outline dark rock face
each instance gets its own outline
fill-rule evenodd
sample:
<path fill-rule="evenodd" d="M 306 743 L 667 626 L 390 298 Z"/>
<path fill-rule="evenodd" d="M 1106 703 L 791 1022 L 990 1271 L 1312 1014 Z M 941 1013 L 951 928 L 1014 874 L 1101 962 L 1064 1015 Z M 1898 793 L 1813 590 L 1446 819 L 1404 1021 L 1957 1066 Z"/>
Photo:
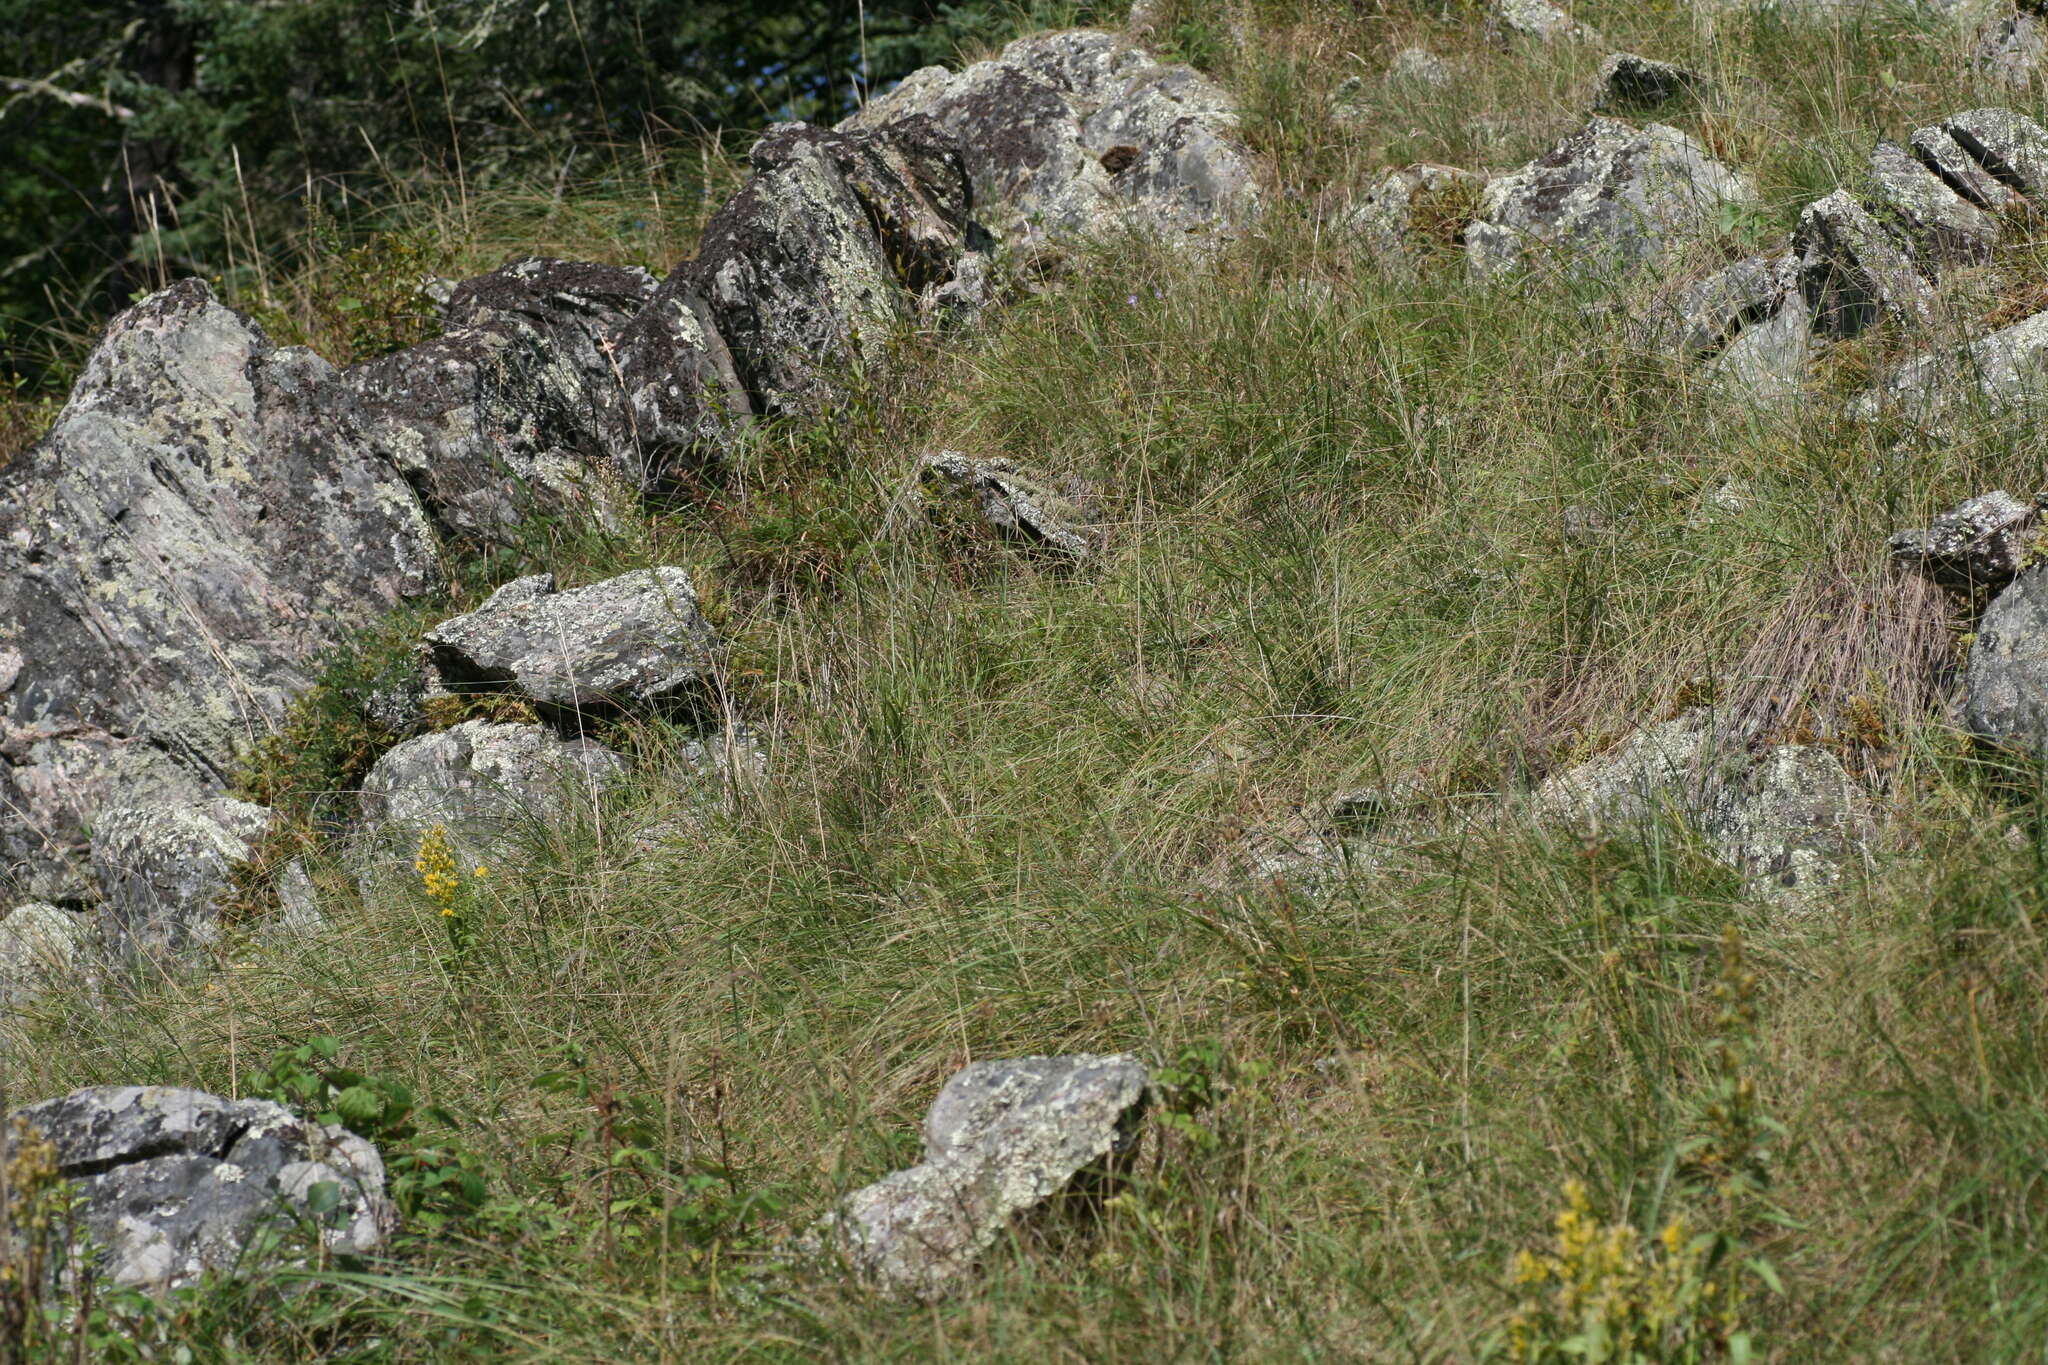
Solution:
<path fill-rule="evenodd" d="M 1983 738 L 2031 752 L 2037 756 L 2048 756 L 2048 565 L 2039 565 L 2022 571 L 1985 611 L 1970 651 L 1965 677 L 1965 720 L 1970 730 Z"/>
<path fill-rule="evenodd" d="M 1890 538 L 1890 552 L 1897 562 L 1920 571 L 1945 587 L 1967 593 L 2002 588 L 2018 574 L 2032 543 L 2041 508 L 2039 500 L 2031 504 L 2018 499 L 2001 489 L 1971 498 L 1934 518 L 1927 528 L 1901 532 Z"/>
<path fill-rule="evenodd" d="M 1674 242 L 1710 230 L 1724 204 L 1750 202 L 1756 193 L 1747 180 L 1711 158 L 1695 142 L 1677 129 L 1653 123 L 1640 130 L 1613 119 L 1597 118 L 1521 170 L 1492 180 L 1483 194 L 1478 212 L 1464 232 L 1472 270 L 1489 276 L 1554 258 L 1567 269 L 1596 273 L 1646 264 L 1660 260 Z"/>
<path fill-rule="evenodd" d="M 307 662 L 354 627 L 437 585 L 441 573 L 433 530 L 408 484 L 370 451 L 344 379 L 310 351 L 276 348 L 255 324 L 217 303 L 201 281 L 184 281 L 147 299 L 112 322 L 48 437 L 0 474 L 0 787 L 12 817 L 0 831 L 0 854 L 30 895 L 63 901 L 81 898 L 84 829 L 101 805 L 204 800 L 221 793 L 241 751 L 278 723 L 290 698 L 308 684 Z"/>
<path fill-rule="evenodd" d="M 1135 1150 L 1150 1077 L 1135 1057 L 1083 1055 L 975 1063 L 951 1078 L 931 1107 L 924 1126 L 925 1160 L 848 1196 L 816 1232 L 816 1241 L 844 1255 L 858 1272 L 886 1288 L 924 1297 L 939 1296 L 966 1274 L 1016 1215 L 1056 1195 L 1086 1171 L 1102 1169 Z"/>
<path fill-rule="evenodd" d="M 624 384 L 607 349 L 613 336 L 643 312 L 656 292 L 655 281 L 643 270 L 532 258 L 456 286 L 446 307 L 443 336 L 352 368 L 346 384 L 360 400 L 372 451 L 407 476 L 438 521 L 461 538 L 487 541 L 541 508 L 568 508 L 608 517 L 641 479 L 634 449 L 611 440 L 626 405 Z"/>
<path fill-rule="evenodd" d="M 849 128 L 894 128 L 921 116 L 960 145 L 983 220 L 1008 243 L 1026 245 L 1120 227 L 1175 234 L 1212 230 L 1248 216 L 1258 202 L 1249 157 L 1237 138 L 1235 106 L 1229 95 L 1190 68 L 1161 64 L 1113 33 L 1075 30 L 1017 40 L 996 57 L 955 73 L 939 67 L 921 69 L 841 126 Z"/>
<path fill-rule="evenodd" d="M 667 567 L 630 573 L 571 592 L 558 592 L 550 575 L 538 575 L 506 583 L 477 611 L 440 623 L 424 637 L 440 687 L 452 692 L 507 691 L 532 701 L 545 713 L 566 719 L 627 708 L 648 708 L 676 698 L 699 683 L 712 665 L 715 641 L 686 571 Z"/>
<path fill-rule="evenodd" d="M 1592 106 L 1595 112 L 1622 112 L 1651 110 L 1676 99 L 1693 95 L 1704 89 L 1706 81 L 1700 74 L 1675 64 L 1642 57 L 1632 53 L 1613 53 L 1603 59 L 1595 82 Z"/>
<path fill-rule="evenodd" d="M 798 123 L 772 126 L 749 153 L 754 175 L 707 226 L 699 257 L 665 284 L 654 305 L 674 311 L 682 300 L 701 299 L 758 411 L 807 414 L 832 406 L 848 367 L 882 365 L 891 332 L 911 314 L 909 294 L 942 285 L 970 244 L 972 195 L 957 149 L 923 120 L 904 120 L 883 132 L 826 130 Z M 635 383 L 660 364 L 658 355 L 641 356 L 629 344 L 626 364 Z"/>
<path fill-rule="evenodd" d="M 219 903 L 231 886 L 233 866 L 252 857 L 255 843 L 270 829 L 272 811 L 224 796 L 205 803 L 104 809 L 95 818 L 91 843 L 92 861 L 102 900 L 100 915 L 106 942 L 121 949 L 163 952 L 209 943 L 215 935 Z"/>
<path fill-rule="evenodd" d="M 679 271 L 602 352 L 617 370 L 611 377 L 604 428 L 614 462 L 628 483 L 644 495 L 664 496 L 695 471 L 720 464 L 753 416 L 753 406 L 706 301 Z"/>
<path fill-rule="evenodd" d="M 82 1196 L 79 1254 L 88 1240 L 99 1273 L 115 1284 L 164 1291 L 194 1282 L 203 1272 L 254 1268 L 264 1234 L 288 1231 L 300 1219 L 318 1224 L 321 1243 L 330 1251 L 359 1255 L 374 1250 L 396 1230 L 397 1214 L 386 1194 L 384 1166 L 374 1146 L 335 1125 L 319 1129 L 268 1101 L 232 1101 L 194 1090 L 111 1086 L 86 1089 L 13 1112 L 0 1146 L 8 1155 L 21 1151 L 15 1123 L 25 1123 L 31 1138 L 52 1144 L 57 1171 Z M 337 1201 L 327 1213 L 314 1214 L 313 1190 L 329 1186 Z"/>
<path fill-rule="evenodd" d="M 1837 191 L 1810 205 L 1801 215 L 1792 243 L 1799 262 L 1801 291 L 1814 318 L 1814 329 L 1835 336 L 1853 336 L 1888 319 L 1909 326 L 1925 326 L 1933 321 L 1934 295 L 1904 246 L 1886 232 L 1848 191 Z"/>

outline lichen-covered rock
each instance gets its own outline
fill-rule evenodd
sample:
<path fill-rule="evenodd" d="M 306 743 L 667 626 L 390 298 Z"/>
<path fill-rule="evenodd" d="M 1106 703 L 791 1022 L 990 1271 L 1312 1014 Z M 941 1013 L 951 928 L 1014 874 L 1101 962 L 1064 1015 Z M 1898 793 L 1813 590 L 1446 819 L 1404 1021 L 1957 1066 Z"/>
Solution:
<path fill-rule="evenodd" d="M 1849 192 L 1839 190 L 1808 206 L 1802 213 L 1793 237 L 1793 251 L 1799 262 L 1799 285 L 1818 331 L 1834 336 L 1851 337 L 1887 319 L 1911 327 L 1927 327 L 1934 321 L 1935 302 L 1932 287 L 1919 272 L 1907 248 L 1884 230 Z"/>
<path fill-rule="evenodd" d="M 0 1007 L 19 1005 L 39 994 L 48 983 L 71 973 L 93 938 L 91 916 L 38 902 L 17 906 L 0 919 Z"/>
<path fill-rule="evenodd" d="M 1364 255 L 1381 266 L 1403 266 L 1412 264 L 1410 237 L 1430 214 L 1456 210 L 1459 205 L 1473 202 L 1486 182 L 1482 175 L 1452 167 L 1420 162 L 1391 172 L 1351 202 L 1339 218 L 1340 227 L 1354 236 Z"/>
<path fill-rule="evenodd" d="M 2048 25 L 2040 14 L 2029 10 L 2015 9 L 2010 13 L 1992 16 L 1980 27 L 1972 51 L 1972 63 L 1978 71 L 1996 81 L 2020 89 L 2029 87 L 2040 78 L 2044 57 L 2048 57 Z"/>
<path fill-rule="evenodd" d="M 1771 745 L 1758 750 L 1720 725 L 1710 711 L 1698 709 L 1641 730 L 1615 750 L 1546 780 L 1535 795 L 1538 812 L 1565 822 L 1599 827 L 1640 825 L 1668 813 L 1700 830 L 1722 859 L 1748 876 L 1751 892 L 1793 907 L 1809 902 L 1813 894 L 1835 882 L 1867 846 L 1871 824 L 1866 799 L 1857 783 L 1827 750 L 1808 745 Z"/>
<path fill-rule="evenodd" d="M 311 682 L 310 660 L 359 625 L 436 586 L 441 576 L 434 531 L 406 480 L 369 450 L 341 376 L 308 350 L 275 347 L 256 325 L 218 303 L 196 279 L 156 293 L 112 321 L 48 436 L 0 472 L 0 794 L 11 816 L 0 828 L 0 855 L 30 896 L 81 900 L 86 825 L 102 805 L 203 800 L 221 793 L 242 752 L 282 721 L 288 701 Z"/>
<path fill-rule="evenodd" d="M 1089 523 L 1085 506 L 1089 491 L 1076 481 L 1058 488 L 1024 470 L 1006 458 L 975 459 L 951 450 L 925 456 L 921 464 L 928 484 L 935 481 L 973 496 L 982 519 L 1002 534 L 1076 560 L 1085 559 L 1095 551 L 1098 537 Z"/>
<path fill-rule="evenodd" d="M 1997 223 L 1991 216 L 1955 192 L 1934 172 L 1896 143 L 1880 142 L 1871 158 L 1871 211 L 1906 240 L 1924 270 L 1936 277 L 1954 266 L 1987 264 L 2000 235 Z"/>
<path fill-rule="evenodd" d="M 1385 72 L 1387 82 L 1439 89 L 1447 87 L 1454 78 L 1450 65 L 1442 58 L 1423 47 L 1409 46 L 1397 52 Z"/>
<path fill-rule="evenodd" d="M 1846 414 L 1863 420 L 1890 412 L 1934 428 L 1943 425 L 1956 410 L 1975 404 L 1990 413 L 2030 410 L 2048 399 L 2048 313 L 2039 313 L 1961 347 L 1925 352 L 1894 367 L 1871 389 L 1849 402 Z"/>
<path fill-rule="evenodd" d="M 1775 315 L 1793 283 L 1786 261 L 1757 256 L 1738 260 L 1706 276 L 1658 292 L 1632 321 L 1634 334 L 1645 347 L 1672 352 L 1684 358 L 1702 357 L 1723 348 L 1743 330 L 1766 321 Z"/>
<path fill-rule="evenodd" d="M 653 706 L 676 699 L 699 684 L 713 664 L 715 641 L 686 570 L 663 567 L 633 572 L 568 592 L 557 591 L 551 575 L 535 575 L 504 584 L 478 610 L 437 624 L 424 637 L 439 688 L 457 694 L 504 691 L 531 701 L 545 714 L 564 719 Z"/>
<path fill-rule="evenodd" d="M 1780 305 L 1766 320 L 1744 327 L 1703 369 L 1710 386 L 1735 403 L 1753 409 L 1777 409 L 1796 403 L 1804 394 L 1812 346 L 1811 321 L 1802 303 L 1795 298 Z"/>
<path fill-rule="evenodd" d="M 926 116 L 960 144 L 973 185 L 977 213 L 1000 238 L 1013 246 L 1125 227 L 1172 235 L 1211 230 L 1244 220 L 1257 206 L 1251 157 L 1238 138 L 1235 104 L 1224 90 L 1188 67 L 1161 64 L 1114 33 L 1075 30 L 1018 39 L 997 56 L 955 73 L 940 67 L 922 68 L 841 126 L 892 129 L 911 117 Z"/>
<path fill-rule="evenodd" d="M 1907 141 L 1915 157 L 1954 191 L 1975 206 L 1995 214 L 2007 212 L 2024 204 L 2024 196 L 1996 176 L 1943 127 L 1929 126 L 1913 130 Z"/>
<path fill-rule="evenodd" d="M 215 940 L 220 902 L 232 888 L 233 867 L 251 858 L 274 818 L 269 809 L 223 796 L 203 803 L 106 808 L 95 818 L 92 833 L 92 860 L 100 891 L 102 932 L 110 946 L 126 951 L 166 952 L 207 944 Z"/>
<path fill-rule="evenodd" d="M 25 1141 L 51 1144 L 58 1174 L 70 1182 L 79 1200 L 73 1252 L 114 1285 L 162 1292 L 192 1284 L 205 1272 L 246 1273 L 263 1268 L 275 1253 L 265 1239 L 293 1235 L 301 1226 L 314 1226 L 327 1252 L 358 1255 L 375 1251 L 397 1228 L 396 1210 L 387 1195 L 383 1162 L 373 1145 L 339 1127 L 307 1124 L 271 1101 L 226 1099 L 198 1091 L 165 1087 L 91 1087 L 11 1113 L 0 1149 L 17 1158 Z"/>
<path fill-rule="evenodd" d="M 445 309 L 445 333 L 414 347 L 355 366 L 346 375 L 347 386 L 359 400 L 371 448 L 407 476 L 443 527 L 466 539 L 487 540 L 507 532 L 540 508 L 569 509 L 601 519 L 616 518 L 635 474 L 628 451 L 613 444 L 607 416 L 620 406 L 621 383 L 603 346 L 648 305 L 656 285 L 645 270 L 533 257 L 456 286 Z"/>
<path fill-rule="evenodd" d="M 657 306 L 671 306 L 680 295 L 702 299 L 758 412 L 812 414 L 836 402 L 851 366 L 881 367 L 895 329 L 910 316 L 913 297 L 948 282 L 960 257 L 980 240 L 970 220 L 973 198 L 958 146 L 927 119 L 906 116 L 882 130 L 829 130 L 798 123 L 774 124 L 750 150 L 751 177 L 705 228 L 699 256 L 666 283 Z"/>
<path fill-rule="evenodd" d="M 1707 81 L 1701 74 L 1675 64 L 1624 52 L 1611 54 L 1603 59 L 1594 83 L 1591 107 L 1597 113 L 1652 110 L 1676 99 L 1698 95 L 1705 87 Z"/>
<path fill-rule="evenodd" d="M 2048 565 L 2038 565 L 2024 570 L 1993 600 L 1981 618 L 1965 671 L 1965 722 L 1972 732 L 1986 739 L 2048 758 Z"/>
<path fill-rule="evenodd" d="M 2001 489 L 1973 497 L 1936 516 L 1927 528 L 1899 532 L 1890 538 L 1889 547 L 1893 559 L 1956 591 L 1971 593 L 2001 589 L 2017 575 L 2033 545 L 2042 501 L 2024 502 Z"/>
<path fill-rule="evenodd" d="M 360 807 L 360 836 L 372 854 L 394 855 L 407 867 L 422 835 L 434 825 L 443 826 L 464 862 L 490 862 L 506 846 L 592 810 L 598 797 L 627 773 L 626 759 L 588 738 L 565 740 L 542 726 L 476 720 L 404 742 L 380 757 L 364 781 Z"/>
<path fill-rule="evenodd" d="M 1134 1057 L 1082 1055 L 976 1062 L 950 1078 L 928 1113 L 924 1126 L 925 1160 L 848 1196 L 814 1233 L 814 1243 L 842 1254 L 859 1273 L 884 1288 L 928 1298 L 942 1294 L 966 1274 L 1016 1216 L 1058 1195 L 1082 1176 L 1107 1173 L 1135 1149 L 1150 1078 Z"/>
<path fill-rule="evenodd" d="M 1596 42 L 1600 39 L 1597 30 L 1574 20 L 1567 10 L 1549 0 L 1489 0 L 1486 27 L 1488 37 L 1497 43 L 1506 43 L 1518 39 L 1533 39 L 1546 42 L 1562 40 Z"/>
<path fill-rule="evenodd" d="M 679 271 L 613 336 L 597 344 L 610 369 L 598 378 L 606 402 L 601 427 L 610 447 L 612 462 L 627 482 L 644 495 L 663 496 L 698 472 L 722 464 L 753 417 L 753 404 L 708 304 L 688 272 Z"/>
<path fill-rule="evenodd" d="M 1711 158 L 1686 133 L 1657 123 L 1639 130 L 1615 119 L 1597 118 L 1521 170 L 1492 180 L 1483 194 L 1477 215 L 1464 231 L 1468 257 L 1475 272 L 1486 276 L 1555 258 L 1575 273 L 1600 273 L 1660 260 L 1673 243 L 1711 230 L 1725 204 L 1752 202 L 1756 191 L 1747 179 Z"/>
<path fill-rule="evenodd" d="M 2029 118 L 2010 109 L 1991 107 L 1965 112 L 1943 121 L 1941 127 L 1976 161 L 1997 178 L 2026 196 L 2039 196 L 2048 190 L 2048 130 Z"/>

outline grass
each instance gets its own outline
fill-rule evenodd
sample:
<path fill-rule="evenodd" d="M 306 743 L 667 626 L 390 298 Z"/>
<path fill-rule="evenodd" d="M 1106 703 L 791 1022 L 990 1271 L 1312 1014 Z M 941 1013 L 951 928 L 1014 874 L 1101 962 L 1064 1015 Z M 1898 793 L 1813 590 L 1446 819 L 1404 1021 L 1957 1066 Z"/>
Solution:
<path fill-rule="evenodd" d="M 900 368 L 824 429 L 768 429 L 704 497 L 599 544 L 551 533 L 463 581 L 450 610 L 512 573 L 545 567 L 576 583 L 645 562 L 695 565 L 735 646 L 717 695 L 771 742 L 768 775 L 711 790 L 683 776 L 677 724 L 634 721 L 611 737 L 639 757 L 637 781 L 586 819 L 532 832 L 477 893 L 474 948 L 451 963 L 433 905 L 401 882 L 363 900 L 318 852 L 329 931 L 309 940 L 235 940 L 205 969 L 42 998 L 5 1063 L 10 1099 L 100 1082 L 171 1082 L 233 1092 L 277 1050 L 331 1034 L 350 1067 L 409 1085 L 428 1108 L 421 1139 L 486 1177 L 482 1207 L 433 1210 L 379 1263 L 271 1273 L 117 1317 L 100 1350 L 154 1335 L 207 1359 L 516 1360 L 1468 1360 L 1499 1353 L 1522 1298 L 1510 1262 L 1546 1244 L 1573 1180 L 1598 1218 L 1654 1236 L 1676 1217 L 1713 1232 L 1757 1359 L 1994 1360 L 2033 1354 L 2048 1323 L 2043 805 L 2036 771 L 1964 744 L 1945 716 L 1961 613 L 1888 566 L 1884 536 L 1985 487 L 2035 488 L 2039 455 L 2024 434 L 1988 420 L 1936 441 L 1839 420 L 1853 365 L 1795 414 L 1750 417 L 1704 401 L 1691 375 L 1634 349 L 1603 282 L 1470 283 L 1448 247 L 1411 277 L 1358 258 L 1315 212 L 1391 161 L 1511 164 L 1571 127 L 1597 52 L 1489 51 L 1470 6 L 1329 13 L 1300 4 L 1256 12 L 1250 45 L 1185 6 L 1172 33 L 1243 93 L 1282 198 L 1260 233 L 1203 260 L 1123 241 L 968 337 L 905 336 Z M 916 1159 L 916 1123 L 944 1078 L 973 1057 L 1126 1049 L 1175 1076 L 1129 1192 L 1100 1215 L 1021 1225 L 971 1288 L 941 1305 L 908 1309 L 778 1252 L 839 1193 Z M 1785 735 L 1833 743 L 1869 777 L 1883 828 L 1874 866 L 1808 915 L 1773 912 L 1677 823 L 1599 837 L 1468 815 L 1704 695 L 1740 699 Z M 1809 39 L 1759 21 L 1702 32 L 1674 6 L 1586 6 L 1614 45 L 1699 64 L 1724 91 L 1676 119 L 1757 174 L 1768 211 L 1710 246 L 1731 253 L 1769 239 L 1885 136 L 1978 101 L 1948 46 L 1896 16 Z M 1108 549 L 1079 571 L 1038 560 L 916 502 L 914 456 L 942 445 L 1089 479 L 1107 507 Z M 1265 832 L 1304 826 L 1337 790 L 1412 779 L 1433 814 L 1390 859 L 1318 892 L 1230 875 Z M 430 233 L 476 266 L 529 249 L 536 222 L 520 206 Z M 1448 91 L 1387 90 L 1371 81 L 1393 50 L 1420 40 L 1464 65 Z M 559 250 L 630 258 L 599 207 L 567 202 Z M 341 757 L 273 775 L 285 800 L 359 758 L 347 729 L 323 735 Z M 1324 96 L 1353 70 L 1368 75 L 1362 122 L 1332 123 Z M 1729 1017 L 1728 926 L 1755 978 L 1748 1022 Z M 312 333 L 317 281 L 269 286 Z M 1746 1081 L 1755 1113 L 1731 1120 L 1728 1095 Z"/>

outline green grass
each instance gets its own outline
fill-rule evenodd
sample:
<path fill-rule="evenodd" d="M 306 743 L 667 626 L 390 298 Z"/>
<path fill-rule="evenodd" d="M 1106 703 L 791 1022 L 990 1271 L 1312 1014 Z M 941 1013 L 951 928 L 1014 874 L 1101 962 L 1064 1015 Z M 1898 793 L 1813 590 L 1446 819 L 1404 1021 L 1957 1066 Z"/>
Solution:
<path fill-rule="evenodd" d="M 1489 52 L 1465 6 L 1349 16 L 1270 8 L 1249 50 L 1184 9 L 1178 38 L 1242 90 L 1286 198 L 1260 233 L 1203 261 L 1123 241 L 970 337 L 905 337 L 901 369 L 826 430 L 769 429 L 702 500 L 597 544 L 552 529 L 464 580 L 450 610 L 512 573 L 548 567 L 573 583 L 648 561 L 695 565 L 735 646 L 718 695 L 772 743 L 768 776 L 710 793 L 681 774 L 679 728 L 646 720 L 613 736 L 640 757 L 639 778 L 592 819 L 532 833 L 481 893 L 477 947 L 451 967 L 433 907 L 401 884 L 365 901 L 323 867 L 330 932 L 302 942 L 232 942 L 206 970 L 40 1000 L 6 1063 L 10 1099 L 109 1081 L 235 1089 L 277 1049 L 333 1034 L 351 1067 L 404 1082 L 442 1112 L 418 1141 L 464 1152 L 489 1185 L 483 1209 L 417 1224 L 386 1260 L 207 1289 L 150 1320 L 203 1359 L 493 1360 L 1382 1360 L 1482 1358 L 1517 1306 L 1510 1259 L 1546 1242 L 1567 1181 L 1583 1181 L 1600 1216 L 1654 1232 L 1680 1216 L 1731 1246 L 1759 1359 L 2018 1360 L 2048 1329 L 2043 813 L 2036 774 L 1963 744 L 1941 706 L 1964 620 L 1885 561 L 1884 536 L 1985 487 L 2035 488 L 2039 455 L 2025 435 L 1989 422 L 1936 442 L 1838 421 L 1853 364 L 1796 416 L 1747 419 L 1702 399 L 1694 377 L 1634 350 L 1600 283 L 1471 284 L 1448 252 L 1414 278 L 1380 273 L 1320 227 L 1313 206 L 1394 160 L 1513 163 L 1569 128 L 1597 53 Z M 940 1306 L 906 1308 L 777 1251 L 839 1193 L 916 1159 L 916 1123 L 944 1078 L 973 1057 L 1125 1049 L 1180 1075 L 1128 1191 L 1101 1215 L 1023 1224 L 972 1286 Z M 1805 916 L 1761 906 L 1678 825 L 1590 839 L 1521 822 L 1500 798 L 1704 694 L 1739 700 L 1782 733 L 1832 742 L 1870 780 L 1883 827 L 1873 868 Z M 1948 49 L 1898 19 L 1822 40 L 1735 23 L 1706 38 L 1675 7 L 1583 6 L 1616 45 L 1699 63 L 1733 90 L 1679 119 L 1759 175 L 1771 212 L 1713 248 L 1748 249 L 1861 164 L 1872 140 L 1990 97 L 1952 78 Z M 1040 561 L 917 502 L 914 456 L 942 444 L 1089 479 L 1106 504 L 1107 551 L 1078 571 Z M 1394 857 L 1317 896 L 1230 875 L 1263 833 L 1306 827 L 1333 791 L 1413 777 L 1433 814 Z M 1324 117 L 1326 90 L 1416 40 L 1468 64 L 1451 91 L 1384 93 L 1361 125 Z M 1728 1076 L 1749 1079 L 1769 1129 L 1757 1184 L 1736 1197 L 1695 1172 Z M 1731 1030 L 1715 993 L 1731 923 L 1757 977 L 1754 1024 Z M 521 254 L 536 231 L 519 209 L 460 248 Z M 568 226 L 558 250 L 606 255 L 604 232 Z M 318 751 L 296 789 L 331 781 Z"/>

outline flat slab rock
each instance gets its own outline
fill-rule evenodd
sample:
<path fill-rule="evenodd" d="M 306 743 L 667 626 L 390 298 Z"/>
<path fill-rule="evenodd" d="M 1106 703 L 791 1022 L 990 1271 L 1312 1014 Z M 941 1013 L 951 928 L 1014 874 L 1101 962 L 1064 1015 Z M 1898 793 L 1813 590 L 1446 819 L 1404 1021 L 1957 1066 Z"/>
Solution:
<path fill-rule="evenodd" d="M 683 568 L 661 567 L 632 572 L 575 590 L 557 591 L 552 574 L 533 575 L 504 584 L 476 611 L 440 623 L 423 636 L 438 686 L 454 693 L 503 692 L 530 700 L 547 715 L 576 716 L 646 708 L 675 699 L 699 684 L 715 661 L 716 638 L 700 611 L 694 586 Z"/>
<path fill-rule="evenodd" d="M 187 1088 L 106 1086 L 90 1088 L 14 1111 L 0 1142 L 10 1154 L 17 1151 L 16 1122 L 54 1146 L 58 1173 L 72 1183 L 81 1200 L 81 1227 L 102 1275 L 116 1285 L 162 1291 L 190 1284 L 206 1273 L 257 1269 L 264 1235 L 291 1232 L 302 1219 L 318 1225 L 321 1242 L 328 1251 L 361 1255 L 375 1250 L 397 1229 L 397 1212 L 387 1195 L 383 1162 L 373 1145 L 339 1127 L 308 1125 L 277 1104 L 258 1100 L 234 1101 Z M 327 1213 L 313 1213 L 313 1190 L 329 1186 L 336 1202 Z"/>
<path fill-rule="evenodd" d="M 1107 1173 L 1116 1160 L 1134 1152 L 1150 1080 L 1144 1067 L 1130 1055 L 1078 1055 L 978 1062 L 952 1076 L 932 1105 L 924 1123 L 925 1160 L 850 1195 L 811 1233 L 811 1249 L 842 1254 L 859 1274 L 884 1288 L 926 1298 L 937 1297 L 962 1279 L 1018 1215 L 1060 1194 L 1085 1173 Z"/>

